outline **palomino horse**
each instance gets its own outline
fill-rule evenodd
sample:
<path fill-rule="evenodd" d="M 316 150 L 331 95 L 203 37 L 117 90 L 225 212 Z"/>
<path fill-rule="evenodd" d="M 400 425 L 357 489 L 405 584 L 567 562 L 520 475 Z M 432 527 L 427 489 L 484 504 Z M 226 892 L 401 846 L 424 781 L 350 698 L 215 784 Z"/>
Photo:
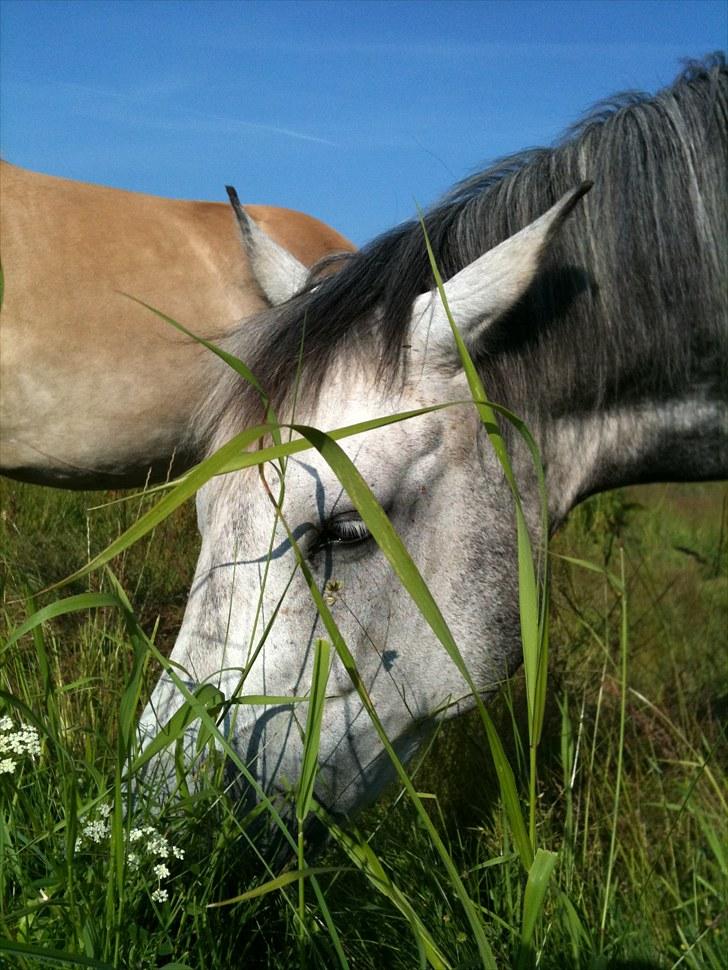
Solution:
<path fill-rule="evenodd" d="M 303 213 L 265 206 L 249 206 L 249 213 L 284 251 L 278 253 L 280 276 L 268 270 L 269 294 L 262 292 L 229 206 L 218 203 L 177 201 L 40 175 L 0 161 L 2 265 L 5 283 L 0 352 L 0 473 L 29 481 L 72 488 L 134 486 L 184 469 L 199 457 L 198 442 L 190 432 L 195 411 L 209 390 L 210 375 L 201 362 L 207 352 L 124 294 L 131 294 L 205 336 L 222 336 L 274 300 L 282 303 L 303 279 L 286 282 L 288 266 L 310 265 L 332 252 L 353 250 L 352 245 L 334 230 Z M 285 248 L 297 258 L 286 261 Z"/>
<path fill-rule="evenodd" d="M 490 397 L 525 419 L 539 445 L 547 480 L 549 529 L 556 528 L 576 502 L 597 491 L 650 480 L 704 480 L 728 475 L 728 322 L 725 283 L 728 74 L 722 57 L 688 67 L 673 86 L 652 97 L 629 95 L 598 109 L 557 146 L 514 156 L 460 184 L 424 218 L 451 310 Z M 401 586 L 351 498 L 315 448 L 287 462 L 210 479 L 197 496 L 202 548 L 185 618 L 171 658 L 192 684 L 212 683 L 231 701 L 225 726 L 232 744 L 267 791 L 283 789 L 300 775 L 304 707 L 280 699 L 305 696 L 310 687 L 314 641 L 326 633 L 303 575 L 306 567 L 325 596 L 388 735 L 401 755 L 411 754 L 434 718 L 472 704 L 469 688 Z M 398 227 L 351 256 L 338 274 L 311 284 L 284 306 L 266 312 L 226 341 L 251 367 L 277 414 L 301 425 L 331 428 L 445 401 L 464 402 L 470 394 L 453 335 L 436 291 L 419 223 Z M 473 404 L 461 404 L 340 441 L 384 509 L 436 600 L 480 692 L 490 695 L 521 660 L 513 498 Z M 389 773 L 381 742 L 338 656 L 329 675 L 322 725 L 317 798 L 339 811 L 351 811 L 373 795 Z M 211 392 L 203 427 L 213 450 L 262 414 L 257 392 L 233 375 Z M 538 543 L 541 499 L 529 451 L 504 418 L 502 426 L 533 540 Z M 165 673 L 142 718 L 143 735 L 153 736 L 179 706 L 181 693 Z M 257 697 L 252 704 L 234 704 L 240 693 Z M 161 756 L 155 764 L 165 778 L 169 765 Z"/>

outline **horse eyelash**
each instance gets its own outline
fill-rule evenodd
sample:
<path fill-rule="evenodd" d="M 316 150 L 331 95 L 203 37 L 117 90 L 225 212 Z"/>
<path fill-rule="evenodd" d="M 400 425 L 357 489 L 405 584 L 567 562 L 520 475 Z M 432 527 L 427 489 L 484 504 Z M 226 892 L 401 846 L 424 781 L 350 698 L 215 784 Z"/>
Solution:
<path fill-rule="evenodd" d="M 371 535 L 366 525 L 362 520 L 356 519 L 345 519 L 328 523 L 326 531 L 332 541 L 342 543 L 351 543 L 364 540 Z"/>
<path fill-rule="evenodd" d="M 363 521 L 359 519 L 335 518 L 328 521 L 322 528 L 317 546 L 353 544 L 366 540 L 371 534 Z"/>

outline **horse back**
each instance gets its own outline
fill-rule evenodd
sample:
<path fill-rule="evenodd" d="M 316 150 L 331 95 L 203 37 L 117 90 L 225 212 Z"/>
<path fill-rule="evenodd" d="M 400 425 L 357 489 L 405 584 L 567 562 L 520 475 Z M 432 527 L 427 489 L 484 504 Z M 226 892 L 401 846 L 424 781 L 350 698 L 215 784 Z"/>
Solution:
<path fill-rule="evenodd" d="M 4 280 L 0 359 L 1 469 L 7 474 L 31 480 L 73 486 L 137 483 L 151 466 L 155 477 L 163 473 L 173 453 L 183 454 L 191 417 L 205 392 L 199 347 L 129 296 L 153 306 L 198 333 L 217 339 L 267 305 L 246 258 L 233 211 L 228 204 L 172 200 L 39 174 L 2 162 L 0 166 L 0 251 Z M 344 237 L 309 215 L 265 206 L 250 206 L 251 213 L 275 239 L 307 265 L 334 251 L 354 248 Z"/>

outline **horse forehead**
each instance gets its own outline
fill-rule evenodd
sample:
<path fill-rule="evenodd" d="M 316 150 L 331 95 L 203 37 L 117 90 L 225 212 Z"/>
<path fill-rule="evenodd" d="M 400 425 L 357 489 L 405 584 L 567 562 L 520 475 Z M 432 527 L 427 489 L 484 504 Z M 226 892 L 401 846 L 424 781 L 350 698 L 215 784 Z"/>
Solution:
<path fill-rule="evenodd" d="M 390 381 L 378 373 L 378 360 L 343 358 L 333 363 L 326 377 L 326 383 L 307 422 L 321 428 L 334 428 L 375 418 L 428 407 L 450 400 L 459 400 L 470 397 L 463 371 L 437 365 L 435 361 L 410 358 L 402 379 L 396 377 Z"/>

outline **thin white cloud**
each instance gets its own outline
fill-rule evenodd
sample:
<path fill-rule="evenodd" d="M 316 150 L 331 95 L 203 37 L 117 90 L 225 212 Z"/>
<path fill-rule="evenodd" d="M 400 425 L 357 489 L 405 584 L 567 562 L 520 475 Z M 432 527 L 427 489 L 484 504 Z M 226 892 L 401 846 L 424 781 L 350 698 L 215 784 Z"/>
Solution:
<path fill-rule="evenodd" d="M 14 86 L 18 94 L 24 93 L 35 97 L 64 101 L 66 108 L 95 119 L 133 127 L 144 127 L 158 130 L 220 133 L 259 132 L 332 147 L 338 147 L 336 142 L 318 135 L 292 128 L 283 124 L 274 124 L 239 118 L 231 118 L 186 108 L 180 109 L 167 100 L 192 87 L 190 80 L 162 79 L 122 90 L 71 82 L 47 83 L 35 81 L 9 81 L 6 88 Z M 154 101 L 166 103 L 155 105 Z"/>
<path fill-rule="evenodd" d="M 325 138 L 296 130 L 283 126 L 263 123 L 234 118 L 227 118 L 215 115 L 207 115 L 201 112 L 191 112 L 191 116 L 195 119 L 192 123 L 196 126 L 201 122 L 212 123 L 216 122 L 226 127 L 222 130 L 238 130 L 242 128 L 248 130 L 255 130 L 284 136 L 300 140 L 334 147 L 338 147 L 335 142 Z"/>

